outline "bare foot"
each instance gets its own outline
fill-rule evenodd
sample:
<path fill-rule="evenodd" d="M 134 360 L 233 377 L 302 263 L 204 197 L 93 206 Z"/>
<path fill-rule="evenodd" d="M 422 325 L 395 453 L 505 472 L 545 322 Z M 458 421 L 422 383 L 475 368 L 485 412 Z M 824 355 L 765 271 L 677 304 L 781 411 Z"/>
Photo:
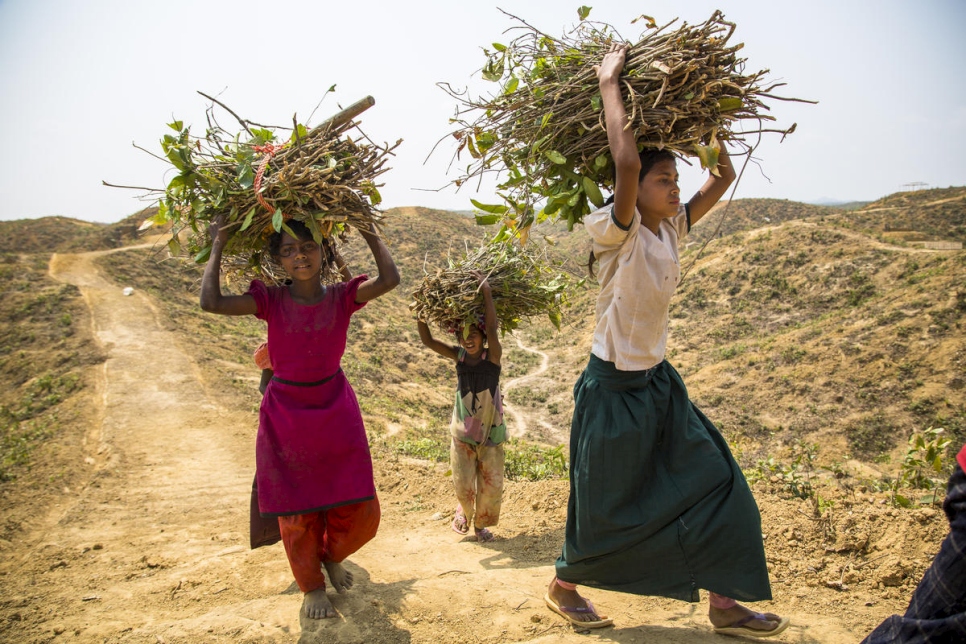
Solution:
<path fill-rule="evenodd" d="M 592 611 L 587 601 L 574 590 L 566 590 L 558 584 L 555 577 L 550 583 L 548 590 L 548 596 L 560 609 L 566 613 L 566 617 L 572 622 L 598 622 L 607 619 L 606 615 L 599 615 Z"/>
<path fill-rule="evenodd" d="M 311 619 L 323 619 L 336 617 L 337 613 L 326 595 L 325 588 L 320 588 L 304 594 L 303 604 L 302 608 L 305 616 Z"/>
<path fill-rule="evenodd" d="M 323 564 L 326 570 L 330 585 L 339 593 L 343 593 L 348 590 L 353 586 L 354 580 L 353 574 L 342 566 L 341 563 L 332 561 L 324 561 Z"/>
<path fill-rule="evenodd" d="M 737 603 L 733 608 L 725 609 L 709 607 L 709 618 L 712 624 L 718 632 L 732 631 L 726 634 L 746 635 L 752 637 L 769 637 L 784 631 L 788 624 L 788 620 L 772 613 L 757 613 Z"/>

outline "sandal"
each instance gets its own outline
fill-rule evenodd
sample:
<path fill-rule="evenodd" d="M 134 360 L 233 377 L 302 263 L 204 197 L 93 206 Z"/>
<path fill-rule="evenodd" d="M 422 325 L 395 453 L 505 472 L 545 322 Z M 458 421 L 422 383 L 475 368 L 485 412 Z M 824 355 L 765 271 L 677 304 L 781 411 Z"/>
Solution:
<path fill-rule="evenodd" d="M 475 534 L 478 542 L 487 542 L 491 541 L 495 538 L 492 532 L 485 528 L 474 528 Z"/>
<path fill-rule="evenodd" d="M 765 615 L 761 613 L 755 613 L 745 617 L 726 627 L 714 627 L 714 632 L 720 634 L 736 636 L 753 637 L 760 638 L 771 637 L 784 631 L 789 625 L 790 620 L 786 617 L 780 619 L 777 625 L 773 628 L 769 630 L 755 629 L 746 625 L 753 620 L 768 621 L 772 621 Z"/>
<path fill-rule="evenodd" d="M 468 534 L 469 527 L 467 519 L 460 505 L 458 505 L 451 525 L 452 529 L 459 534 L 464 535 Z"/>
<path fill-rule="evenodd" d="M 590 600 L 584 598 L 586 605 L 585 607 L 573 607 L 563 606 L 557 603 L 551 598 L 549 594 L 545 594 L 545 602 L 552 611 L 565 618 L 576 629 L 594 629 L 609 626 L 613 624 L 613 620 L 609 618 L 601 618 Z M 582 621 L 573 617 L 574 614 L 588 614 L 598 619 L 588 621 Z"/>

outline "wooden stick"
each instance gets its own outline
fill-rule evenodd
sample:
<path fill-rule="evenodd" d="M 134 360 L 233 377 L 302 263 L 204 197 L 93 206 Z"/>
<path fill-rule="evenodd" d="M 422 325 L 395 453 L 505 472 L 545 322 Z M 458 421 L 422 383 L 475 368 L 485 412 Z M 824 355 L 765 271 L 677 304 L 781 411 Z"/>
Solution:
<path fill-rule="evenodd" d="M 348 122 L 375 104 L 375 100 L 371 95 L 366 97 L 352 104 L 335 115 L 324 121 L 310 131 L 310 135 L 314 134 L 329 128 L 336 128 Z"/>

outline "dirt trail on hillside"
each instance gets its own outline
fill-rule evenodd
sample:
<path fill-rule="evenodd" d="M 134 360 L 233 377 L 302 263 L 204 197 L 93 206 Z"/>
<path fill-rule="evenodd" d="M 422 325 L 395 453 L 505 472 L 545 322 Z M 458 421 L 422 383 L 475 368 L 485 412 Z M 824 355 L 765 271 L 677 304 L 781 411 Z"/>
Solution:
<path fill-rule="evenodd" d="M 617 626 L 586 634 L 577 634 L 544 607 L 542 599 L 562 537 L 566 500 L 566 482 L 508 482 L 503 516 L 494 542 L 479 544 L 448 530 L 449 516 L 434 510 L 456 504 L 442 465 L 377 460 L 377 480 L 384 516 L 378 536 L 346 564 L 356 575 L 356 588 L 332 599 L 342 618 L 314 622 L 298 619 L 301 600 L 280 545 L 253 551 L 248 549 L 248 502 L 253 469 L 254 414 L 226 407 L 198 367 L 189 341 L 163 329 L 160 312 L 147 294 L 136 292 L 129 296 L 97 272 L 94 254 L 53 256 L 50 274 L 79 287 L 91 310 L 95 336 L 108 355 L 93 395 L 97 421 L 88 431 L 85 453 L 77 455 L 77 468 L 90 468 L 89 484 L 55 502 L 42 527 L 11 545 L 4 557 L 1 640 L 21 642 L 356 642 L 369 644 L 475 642 L 589 642 L 707 644 L 735 641 L 711 633 L 705 606 L 591 590 L 587 593 Z M 777 642 L 852 644 L 863 636 L 849 612 L 805 600 L 812 589 L 785 585 L 773 601 L 755 607 L 793 615 L 793 625 Z"/>
<path fill-rule="evenodd" d="M 512 418 L 509 426 L 510 434 L 516 438 L 528 437 L 529 439 L 554 445 L 566 443 L 568 439 L 567 435 L 541 417 L 530 414 L 504 399 L 504 410 Z M 524 375 L 507 380 L 501 387 L 503 395 L 508 396 L 512 390 L 523 384 L 531 382 L 546 373 L 549 367 L 549 355 L 535 348 L 525 345 L 520 333 L 516 333 L 513 337 L 517 346 L 522 350 L 539 356 L 541 361 L 536 369 Z M 530 426 L 537 425 L 539 430 Z"/>

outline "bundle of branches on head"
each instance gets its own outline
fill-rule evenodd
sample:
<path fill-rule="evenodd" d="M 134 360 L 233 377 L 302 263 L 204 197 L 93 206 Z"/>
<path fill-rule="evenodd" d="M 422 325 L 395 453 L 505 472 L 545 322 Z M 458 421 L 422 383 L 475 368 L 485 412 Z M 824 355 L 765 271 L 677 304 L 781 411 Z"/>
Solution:
<path fill-rule="evenodd" d="M 448 261 L 448 266 L 427 274 L 413 293 L 410 308 L 416 318 L 428 324 L 434 324 L 446 332 L 466 334 L 472 326 L 481 324 L 484 310 L 484 300 L 479 281 L 485 276 L 489 284 L 502 335 L 514 331 L 523 320 L 546 315 L 559 330 L 564 290 L 568 282 L 566 275 L 554 269 L 545 252 L 511 243 L 497 243 L 489 242 L 474 250 L 467 249 L 461 258 Z"/>
<path fill-rule="evenodd" d="M 729 45 L 735 26 L 716 11 L 704 24 L 670 29 L 675 20 L 660 28 L 651 17 L 642 16 L 648 27 L 635 43 L 625 40 L 612 25 L 587 20 L 590 8 L 580 8 L 578 24 L 559 39 L 548 35 L 512 15 L 520 24 L 506 31 L 520 34 L 507 44 L 494 43 L 482 72 L 485 78 L 501 86 L 492 96 L 475 99 L 445 83 L 439 85 L 458 101 L 455 161 L 464 150 L 473 158 L 463 173 L 452 182 L 457 186 L 488 173 L 498 173 L 503 204 L 482 204 L 474 201 L 474 205 L 488 214 L 477 217 L 481 225 L 503 220 L 516 231 L 524 231 L 535 221 L 565 221 L 570 229 L 594 208 L 604 205 L 600 186 L 613 190 L 613 162 L 610 156 L 596 69 L 614 42 L 627 42 L 628 48 L 621 84 L 629 123 L 640 148 L 668 149 L 680 156 L 697 155 L 704 167 L 715 170 L 720 141 L 730 141 L 746 152 L 752 148 L 744 139 L 765 132 L 789 134 L 795 126 L 782 130 L 764 129 L 762 122 L 773 120 L 763 99 L 792 100 L 770 94 L 780 83 L 761 87 L 766 70 L 744 75 L 744 60 L 737 55 L 743 44 Z M 750 121 L 750 127 L 735 127 Z"/>
<path fill-rule="evenodd" d="M 206 234 L 209 223 L 222 214 L 232 234 L 224 250 L 223 268 L 226 276 L 257 277 L 277 283 L 285 278 L 280 268 L 272 261 L 265 241 L 277 231 L 293 234 L 287 223 L 294 220 L 304 222 L 315 240 L 323 246 L 323 280 L 339 280 L 335 259 L 339 245 L 345 242 L 351 227 L 368 230 L 381 218 L 376 207 L 381 201 L 376 178 L 386 171 L 385 159 L 400 144 L 377 146 L 360 132 L 354 139 L 348 132 L 359 125 L 352 119 L 374 103 L 372 97 L 365 98 L 311 129 L 293 119 L 293 127 L 263 126 L 239 117 L 221 102 L 204 96 L 236 117 L 244 131 L 230 134 L 215 121 L 213 105 L 208 110 L 208 130 L 198 138 L 179 120 L 168 125 L 177 133 L 165 135 L 161 142 L 165 157 L 177 171 L 162 193 L 158 215 L 144 224 L 171 224 L 170 251 L 177 256 L 186 248 L 198 263 L 206 262 L 212 245 Z"/>

